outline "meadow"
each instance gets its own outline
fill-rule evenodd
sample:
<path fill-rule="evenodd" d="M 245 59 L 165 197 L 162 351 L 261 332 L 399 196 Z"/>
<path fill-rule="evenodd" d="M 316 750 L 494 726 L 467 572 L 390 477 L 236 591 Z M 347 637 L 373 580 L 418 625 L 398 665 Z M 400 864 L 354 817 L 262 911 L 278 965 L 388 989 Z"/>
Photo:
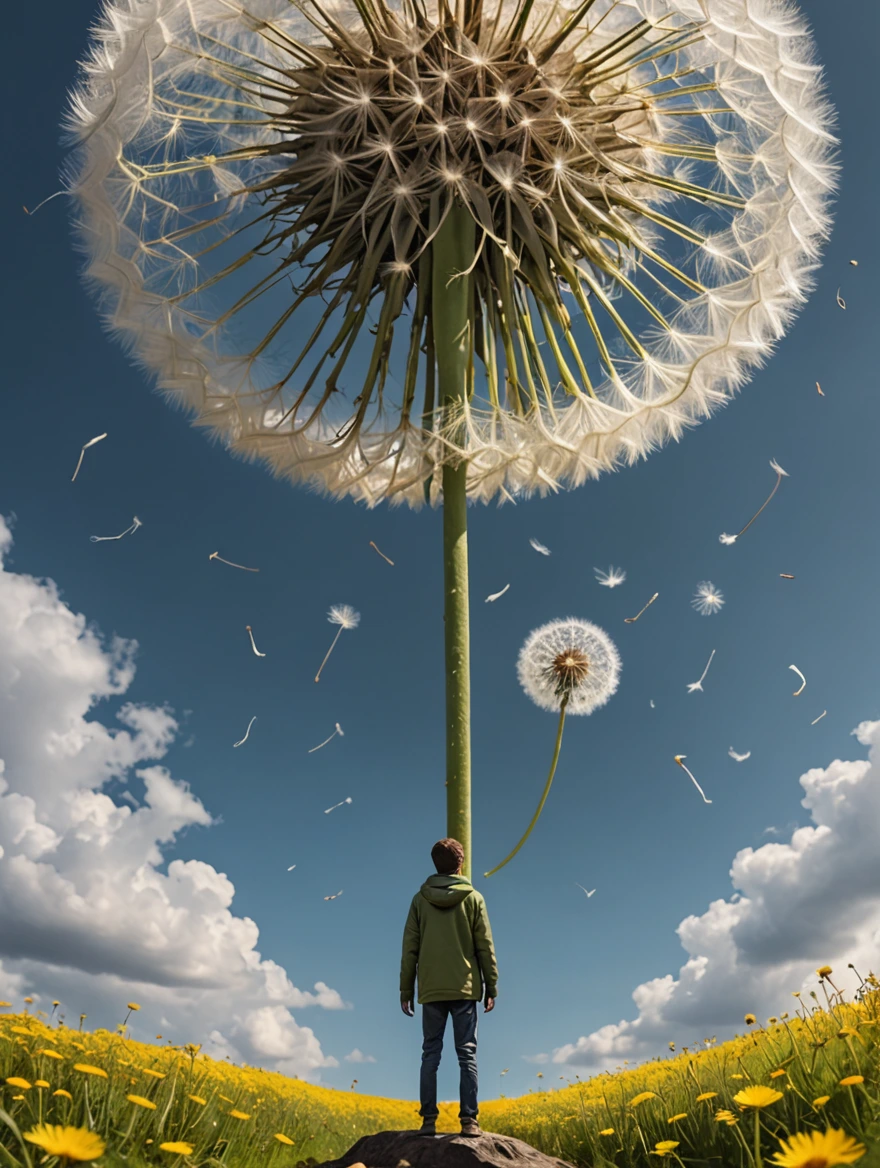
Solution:
<path fill-rule="evenodd" d="M 661 1157 L 678 1164 L 730 1168 L 824 1168 L 857 1161 L 861 1168 L 880 1168 L 880 981 L 869 973 L 851 1002 L 835 989 L 831 968 L 817 970 L 817 990 L 792 996 L 792 1009 L 761 1023 L 751 1014 L 744 1015 L 745 1032 L 722 1045 L 707 1037 L 655 1060 L 556 1088 L 479 1103 L 483 1131 L 507 1134 L 579 1166 L 648 1166 Z M 348 1091 L 315 1086 L 268 1070 L 211 1059 L 197 1045 L 149 1044 L 132 1040 L 127 1023 L 139 1004 L 130 1002 L 115 1032 L 69 1026 L 53 1011 L 30 1011 L 33 1000 L 24 998 L 19 1011 L 13 1002 L 0 1005 L 0 1160 L 14 1168 L 96 1161 L 102 1167 L 164 1165 L 168 1168 L 220 1165 L 224 1168 L 307 1168 L 343 1154 L 361 1136 L 382 1130 L 417 1129 L 419 1103 L 358 1094 L 356 1079 Z M 458 1104 L 441 1103 L 437 1131 L 458 1132 Z"/>

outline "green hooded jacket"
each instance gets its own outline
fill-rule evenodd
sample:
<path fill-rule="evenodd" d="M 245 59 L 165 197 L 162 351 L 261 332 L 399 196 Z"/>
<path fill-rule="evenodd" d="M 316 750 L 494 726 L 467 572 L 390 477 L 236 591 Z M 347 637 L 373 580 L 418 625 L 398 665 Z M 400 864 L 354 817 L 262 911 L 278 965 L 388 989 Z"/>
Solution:
<path fill-rule="evenodd" d="M 418 1004 L 447 1000 L 481 1000 L 484 995 L 494 998 L 497 994 L 497 969 L 492 934 L 483 895 L 464 876 L 434 874 L 425 881 L 411 903 L 403 937 L 400 983 L 401 1002 L 412 1002 L 418 970 Z"/>

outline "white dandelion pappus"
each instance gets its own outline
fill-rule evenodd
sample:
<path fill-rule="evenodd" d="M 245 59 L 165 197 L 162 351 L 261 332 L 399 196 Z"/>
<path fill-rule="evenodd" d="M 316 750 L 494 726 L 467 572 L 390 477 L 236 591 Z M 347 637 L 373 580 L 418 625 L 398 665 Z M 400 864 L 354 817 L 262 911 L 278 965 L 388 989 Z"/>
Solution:
<path fill-rule="evenodd" d="M 296 864 L 289 866 L 287 870 L 289 872 L 295 869 L 296 868 Z"/>
<path fill-rule="evenodd" d="M 249 625 L 245 627 L 249 635 L 250 641 L 254 654 L 260 657 L 265 657 L 266 653 L 259 651 L 256 647 L 251 626 Z"/>
<path fill-rule="evenodd" d="M 825 717 L 827 713 L 827 708 L 815 719 L 811 723 L 811 725 L 815 725 L 818 721 Z"/>
<path fill-rule="evenodd" d="M 338 625 L 339 628 L 324 658 L 314 679 L 316 683 L 320 680 L 321 673 L 343 630 L 357 628 L 361 618 L 359 613 L 348 604 L 332 605 L 327 618 L 330 623 Z"/>
<path fill-rule="evenodd" d="M 755 521 L 772 499 L 778 489 L 783 477 L 790 477 L 787 472 L 772 458 L 769 464 L 777 475 L 777 480 L 772 490 L 763 504 L 740 531 L 734 535 L 723 533 L 719 536 L 719 540 L 722 544 L 731 545 L 735 543 Z"/>
<path fill-rule="evenodd" d="M 607 572 L 594 568 L 595 578 L 599 584 L 611 588 L 617 587 L 626 580 L 626 571 L 621 569 L 610 566 Z"/>
<path fill-rule="evenodd" d="M 596 890 L 596 889 L 589 891 L 582 886 L 575 882 L 586 894 L 588 898 L 592 897 Z"/>
<path fill-rule="evenodd" d="M 803 691 L 806 685 L 806 679 L 801 671 L 793 664 L 789 666 L 790 670 L 794 671 L 801 680 L 802 684 L 796 691 L 794 691 L 792 696 L 799 696 Z"/>
<path fill-rule="evenodd" d="M 697 683 L 687 683 L 687 688 L 689 693 L 697 691 L 703 692 L 702 682 L 704 681 L 715 654 L 716 650 L 713 649 L 702 674 Z"/>
<path fill-rule="evenodd" d="M 337 894 L 326 896 L 323 899 L 326 901 L 331 901 L 337 898 L 342 895 L 343 891 L 344 890 L 340 890 Z"/>
<path fill-rule="evenodd" d="M 77 228 L 112 331 L 152 373 L 162 390 L 239 456 L 264 460 L 277 475 L 373 503 L 387 497 L 421 505 L 429 478 L 431 503 L 441 501 L 443 462 L 465 457 L 470 497 L 542 495 L 636 461 L 729 401 L 790 325 L 813 286 L 835 182 L 833 119 L 806 22 L 785 0 L 598 0 L 578 8 L 538 0 L 445 7 L 337 0 L 330 16 L 288 1 L 111 0 L 102 8 L 67 116 L 67 128 L 80 144 L 64 183 L 79 205 Z M 426 305 L 416 305 L 420 255 L 430 235 L 430 205 L 445 209 L 457 189 L 484 240 L 473 264 L 477 333 L 487 319 L 506 343 L 478 348 L 488 384 L 461 406 L 465 437 L 441 424 L 433 402 L 402 389 L 424 384 Z M 305 366 L 295 379 L 289 351 L 304 327 L 292 304 L 336 288 L 315 341 L 295 343 L 308 357 L 334 351 L 338 317 L 385 299 L 372 358 L 342 348 L 332 380 L 361 385 L 363 396 L 350 406 Z M 529 125 L 509 123 L 507 106 L 483 96 L 486 75 L 519 81 L 515 106 L 541 112 Z M 408 336 L 412 360 L 398 388 L 386 379 L 381 357 L 395 327 Z M 486 134 L 472 135 L 464 120 L 476 96 Z M 399 142 L 376 146 L 384 119 L 400 127 Z M 570 209 L 543 232 L 542 210 L 560 202 Z M 438 101 L 449 123 L 447 134 L 430 134 Z M 519 250 L 526 238 L 538 249 L 524 275 Z M 416 79 L 429 89 L 424 109 L 412 110 Z M 514 342 L 539 333 L 556 335 L 543 348 Z M 503 285 L 517 312 L 499 314 L 496 302 Z M 528 280 L 536 282 L 543 310 L 537 321 Z M 365 89 L 355 114 L 351 94 L 363 75 Z M 436 78 L 449 68 L 454 83 L 436 92 Z M 453 51 L 466 35 L 477 55 Z M 296 292 L 275 275 L 296 272 Z M 561 287 L 578 308 L 572 324 Z M 269 240 L 286 247 L 280 267 Z M 510 197 L 518 213 L 507 227 Z"/>
<path fill-rule="evenodd" d="M 533 549 L 543 555 L 547 556 L 551 555 L 551 550 L 534 538 L 530 538 L 529 542 Z"/>
<path fill-rule="evenodd" d="M 117 535 L 109 537 L 104 537 L 90 536 L 90 542 L 96 542 L 118 540 L 130 533 L 134 533 L 139 527 L 143 525 L 137 516 L 134 516 L 132 524 L 124 531 Z"/>
<path fill-rule="evenodd" d="M 252 572 L 259 572 L 260 569 L 247 567 L 227 560 L 220 556 L 219 557 L 219 552 L 215 551 L 209 555 L 209 560 L 217 560 L 225 564 L 244 570 Z"/>
<path fill-rule="evenodd" d="M 728 751 L 729 756 L 737 762 L 741 762 L 747 760 L 751 755 L 751 750 L 744 753 L 737 753 L 731 745 Z"/>
<path fill-rule="evenodd" d="M 253 722 L 256 720 L 256 716 L 253 716 L 250 720 L 246 732 L 245 736 L 237 742 L 233 744 L 233 748 L 238 747 L 245 743 L 248 739 Z"/>
<path fill-rule="evenodd" d="M 339 803 L 328 809 L 325 809 L 325 814 L 329 814 L 333 810 L 343 805 L 352 803 L 352 797 L 348 797 Z"/>
<path fill-rule="evenodd" d="M 106 432 L 93 438 L 83 445 L 71 482 L 74 482 L 78 474 L 83 461 L 85 451 L 89 448 L 108 436 Z"/>
<path fill-rule="evenodd" d="M 339 723 L 335 723 L 335 728 L 333 733 L 315 748 L 311 748 L 307 753 L 313 753 L 329 743 L 335 736 L 345 736 Z"/>
<path fill-rule="evenodd" d="M 499 591 L 490 595 L 485 598 L 485 603 L 494 602 L 506 593 L 510 587 L 509 583 Z"/>
<path fill-rule="evenodd" d="M 725 602 L 723 595 L 710 581 L 702 581 L 697 586 L 696 592 L 691 604 L 697 611 L 704 615 L 710 615 L 720 610 Z"/>
<path fill-rule="evenodd" d="M 696 779 L 693 775 L 689 768 L 685 765 L 683 761 L 687 756 L 683 755 L 675 755 L 674 760 L 680 768 L 686 772 L 701 795 L 706 804 L 711 804 L 712 800 L 708 799 Z"/>

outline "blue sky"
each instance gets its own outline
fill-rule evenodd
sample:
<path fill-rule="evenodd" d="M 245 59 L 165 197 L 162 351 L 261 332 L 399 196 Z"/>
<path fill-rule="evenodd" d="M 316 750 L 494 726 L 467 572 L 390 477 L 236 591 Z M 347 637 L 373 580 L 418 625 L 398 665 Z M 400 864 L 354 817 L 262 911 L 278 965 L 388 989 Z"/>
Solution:
<path fill-rule="evenodd" d="M 675 929 L 733 893 L 729 868 L 740 849 L 790 843 L 794 828 L 811 823 L 798 780 L 808 770 L 867 756 L 851 729 L 880 715 L 877 516 L 880 407 L 876 383 L 877 250 L 870 150 L 874 37 L 855 36 L 833 7 L 806 4 L 840 122 L 842 175 L 832 236 L 811 300 L 773 357 L 729 407 L 644 463 L 555 498 L 471 509 L 474 882 L 486 897 L 500 968 L 498 1006 L 478 1022 L 481 1097 L 520 1093 L 589 1072 L 595 1061 L 554 1063 L 551 1052 L 637 1014 L 635 987 L 678 972 L 687 958 Z M 95 7 L 77 0 L 50 10 L 20 5 L 6 16 L 14 44 L 38 46 L 39 74 L 31 51 L 7 54 L 7 159 L 15 159 L 3 187 L 7 276 L 4 415 L 0 441 L 0 515 L 14 519 L 5 572 L 55 580 L 65 604 L 101 632 L 138 641 L 133 680 L 87 714 L 109 728 L 125 701 L 170 708 L 179 726 L 160 761 L 217 820 L 178 831 L 163 858 L 203 861 L 235 885 L 231 912 L 259 926 L 258 950 L 307 994 L 320 981 L 339 996 L 291 1012 L 336 1063 L 301 1075 L 332 1086 L 415 1100 L 422 1025 L 399 1011 L 400 942 L 410 898 L 433 869 L 429 849 L 445 832 L 440 514 L 333 502 L 273 480 L 263 468 L 235 460 L 169 408 L 106 334 L 80 281 L 64 200 L 56 199 L 30 219 L 21 211 L 58 188 L 60 115 Z M 520 839 L 543 789 L 556 724 L 519 691 L 514 667 L 521 642 L 539 623 L 572 614 L 598 623 L 615 639 L 623 661 L 619 692 L 590 718 L 569 719 L 559 770 L 539 824 L 517 858 L 489 881 L 482 878 Z M 818 963 L 861 951 L 864 935 L 792 929 L 783 940 L 756 926 L 737 977 L 690 1014 L 681 1007 L 658 1044 L 732 1034 L 746 1009 L 780 1012 L 779 962 L 794 990 Z M 90 1024 L 113 1026 L 126 999 L 90 989 L 81 958 L 3 933 L 0 971 L 11 987 L 64 997 L 69 1019 L 88 1007 Z M 172 1017 L 168 987 L 138 1016 L 135 1035 L 209 1042 Z M 359 629 L 342 635 L 317 687 L 312 678 L 334 633 L 325 611 L 343 601 L 363 614 Z M 774 500 L 737 546 L 721 547 L 718 533 L 739 530 L 773 486 L 772 457 L 789 472 Z M 704 618 L 689 603 L 700 580 L 713 580 L 727 600 L 719 614 Z M 449 1032 L 439 1097 L 452 1098 L 459 1082 Z M 12 743 L 29 713 L 7 702 L 0 728 Z M 592 568 L 625 567 L 627 582 L 613 591 L 598 586 Z M 879 921 L 878 882 L 858 894 L 865 921 Z M 672 757 L 682 752 L 713 803 L 707 807 Z M 110 437 L 87 452 L 76 483 L 69 482 L 82 443 L 106 430 Z M 92 544 L 88 536 L 120 533 L 138 515 L 143 528 L 119 541 Z M 716 649 L 703 694 L 686 692 Z M 260 573 L 242 572 L 207 559 L 215 551 Z M 656 590 L 660 597 L 636 625 L 624 624 Z M 807 676 L 807 689 L 795 700 L 792 662 Z M 308 754 L 340 722 L 346 736 Z M 130 772 L 128 788 L 140 802 L 144 783 Z M 489 606 L 482 598 L 510 583 L 508 594 Z M 752 756 L 740 765 L 727 755 L 729 745 Z M 552 550 L 546 558 L 528 546 L 533 536 Z M 391 568 L 368 546 L 371 539 L 395 562 Z M 256 714 L 248 743 L 232 749 Z M 251 653 L 247 623 L 265 657 Z"/>

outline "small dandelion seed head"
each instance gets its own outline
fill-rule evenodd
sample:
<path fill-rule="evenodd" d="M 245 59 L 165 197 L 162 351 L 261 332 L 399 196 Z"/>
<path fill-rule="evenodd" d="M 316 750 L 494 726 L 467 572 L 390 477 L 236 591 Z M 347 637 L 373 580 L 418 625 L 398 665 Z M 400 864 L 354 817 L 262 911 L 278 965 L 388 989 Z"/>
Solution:
<path fill-rule="evenodd" d="M 568 618 L 543 625 L 530 634 L 520 652 L 517 665 L 518 678 L 527 695 L 541 708 L 558 712 L 562 698 L 568 695 L 567 713 L 588 714 L 605 704 L 617 690 L 621 661 L 616 647 L 605 631 L 587 620 Z"/>
<path fill-rule="evenodd" d="M 330 623 L 336 624 L 341 626 L 345 629 L 353 629 L 358 626 L 361 618 L 359 614 L 352 606 L 345 604 L 331 606 L 327 618 Z"/>
<path fill-rule="evenodd" d="M 790 477 L 786 471 L 774 460 L 770 460 L 770 466 L 778 475 L 786 477 Z"/>
<path fill-rule="evenodd" d="M 731 545 L 736 542 L 738 538 L 736 534 L 732 535 L 723 532 L 719 537 L 719 542 L 726 545 Z"/>
<path fill-rule="evenodd" d="M 703 615 L 710 615 L 720 610 L 725 602 L 723 595 L 710 581 L 702 581 L 698 585 L 691 605 Z"/>
<path fill-rule="evenodd" d="M 599 584 L 611 588 L 617 587 L 626 580 L 626 571 L 622 569 L 610 566 L 607 572 L 594 568 L 595 577 Z"/>

